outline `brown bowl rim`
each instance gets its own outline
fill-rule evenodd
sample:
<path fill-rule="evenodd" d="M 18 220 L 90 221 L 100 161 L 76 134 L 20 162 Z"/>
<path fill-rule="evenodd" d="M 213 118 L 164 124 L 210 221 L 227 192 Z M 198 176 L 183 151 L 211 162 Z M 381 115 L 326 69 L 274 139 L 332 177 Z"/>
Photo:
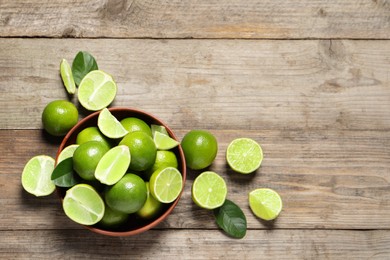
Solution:
<path fill-rule="evenodd" d="M 178 203 L 183 193 L 185 185 L 186 179 L 186 165 L 184 153 L 180 143 L 177 148 L 180 158 L 181 163 L 180 172 L 182 173 L 183 183 L 182 190 L 176 200 L 170 204 L 163 214 L 158 217 L 154 219 L 149 223 L 133 230 L 123 231 L 115 231 L 107 230 L 97 227 L 93 226 L 81 225 L 87 229 L 99 234 L 118 237 L 123 236 L 131 236 L 139 234 L 144 232 L 156 226 L 166 219 L 169 214 L 171 213 Z M 167 124 L 157 117 L 152 114 L 142 110 L 130 107 L 111 107 L 108 108 L 111 113 L 120 111 L 125 112 L 129 112 L 135 114 L 139 114 L 156 122 L 159 124 L 164 126 L 171 137 L 178 141 L 178 139 L 172 130 Z M 75 132 L 78 131 L 79 127 L 86 124 L 90 120 L 96 117 L 96 121 L 100 111 L 97 111 L 90 114 L 79 121 L 66 135 L 63 139 L 57 151 L 56 158 L 56 164 L 60 153 L 65 147 L 65 145 Z M 56 187 L 57 193 L 62 202 L 63 198 L 60 192 L 65 189 L 60 187 Z"/>

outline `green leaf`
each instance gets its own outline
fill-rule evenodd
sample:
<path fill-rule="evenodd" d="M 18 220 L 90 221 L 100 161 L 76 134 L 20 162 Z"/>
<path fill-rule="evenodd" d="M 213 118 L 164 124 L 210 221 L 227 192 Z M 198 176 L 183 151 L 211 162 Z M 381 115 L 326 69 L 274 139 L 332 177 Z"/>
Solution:
<path fill-rule="evenodd" d="M 53 181 L 56 186 L 63 187 L 71 187 L 77 184 L 77 180 L 75 178 L 73 167 L 73 161 L 72 157 L 65 159 L 58 164 L 55 168 L 51 176 L 51 180 Z"/>
<path fill-rule="evenodd" d="M 94 70 L 98 70 L 98 66 L 94 57 L 89 53 L 85 51 L 79 51 L 73 61 L 72 66 L 72 72 L 76 85 L 78 86 L 85 75 Z"/>
<path fill-rule="evenodd" d="M 224 203 L 220 208 L 214 209 L 214 217 L 215 215 L 217 225 L 229 235 L 235 238 L 242 238 L 245 236 L 247 228 L 247 223 L 246 218 L 242 210 L 236 204 L 231 201 L 226 199 Z"/>

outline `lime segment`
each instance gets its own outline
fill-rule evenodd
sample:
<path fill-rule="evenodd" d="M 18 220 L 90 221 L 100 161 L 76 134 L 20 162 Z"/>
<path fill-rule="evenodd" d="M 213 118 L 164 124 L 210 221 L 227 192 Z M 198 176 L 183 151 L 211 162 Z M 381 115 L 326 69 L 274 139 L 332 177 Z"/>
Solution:
<path fill-rule="evenodd" d="M 214 209 L 222 206 L 225 201 L 227 194 L 227 186 L 224 180 L 221 176 L 214 172 L 210 171 L 207 171 L 200 174 L 194 181 L 192 188 L 192 198 L 195 203 L 200 207 L 207 209 Z"/>
<path fill-rule="evenodd" d="M 103 200 L 93 187 L 87 184 L 78 184 L 67 190 L 67 191 L 63 201 L 63 208 L 66 215 L 71 219 L 77 223 L 84 225 L 92 225 L 97 223 L 103 218 L 105 207 Z"/>
<path fill-rule="evenodd" d="M 57 161 L 57 165 L 62 161 L 73 156 L 74 152 L 79 146 L 78 144 L 73 144 L 66 147 L 62 150 L 58 156 Z"/>
<path fill-rule="evenodd" d="M 100 70 L 93 70 L 84 77 L 80 83 L 78 91 L 78 98 L 81 105 L 88 110 L 93 111 L 97 111 L 109 106 L 114 99 L 116 95 L 117 90 L 117 86 L 112 77 L 108 74 Z"/>
<path fill-rule="evenodd" d="M 153 197 L 162 203 L 171 203 L 181 194 L 183 182 L 181 173 L 176 168 L 172 167 L 165 167 L 167 168 L 160 169 L 153 173 L 150 179 L 150 191 Z"/>
<path fill-rule="evenodd" d="M 99 180 L 102 183 L 108 185 L 112 185 L 119 181 L 125 174 L 130 164 L 131 158 L 129 148 L 125 145 L 120 145 L 111 149 L 106 153 L 103 156 L 100 160 L 96 168 L 95 173 L 95 178 Z"/>
<path fill-rule="evenodd" d="M 160 132 L 155 132 L 154 135 L 154 141 L 158 150 L 169 150 L 179 145 L 179 142 L 169 136 L 164 134 Z"/>
<path fill-rule="evenodd" d="M 258 217 L 265 220 L 272 220 L 276 218 L 280 213 L 282 209 L 282 201 L 280 195 L 275 191 L 271 189 L 265 188 L 261 188 L 254 190 L 249 193 L 249 205 L 254 214 Z"/>
<path fill-rule="evenodd" d="M 27 192 L 36 196 L 46 196 L 50 194 L 55 191 L 55 186 L 51 179 L 51 175 L 54 169 L 55 161 L 52 157 L 44 155 L 39 155 L 30 159 L 26 164 L 24 168 L 22 173 L 21 180 L 22 186 Z"/>
<path fill-rule="evenodd" d="M 239 138 L 232 141 L 228 146 L 226 154 L 226 158 L 229 165 L 234 171 L 244 174 L 248 174 L 255 171 L 260 167 L 263 157 L 263 153 L 261 148 L 259 144 L 255 141 L 251 139 L 247 138 Z"/>
<path fill-rule="evenodd" d="M 106 136 L 110 138 L 120 138 L 125 136 L 128 132 L 122 125 L 111 113 L 107 108 L 103 108 L 98 117 L 98 127 L 101 132 Z"/>
<path fill-rule="evenodd" d="M 161 125 L 151 124 L 151 131 L 153 136 L 154 136 L 156 132 L 159 132 L 166 135 L 169 135 L 165 127 Z"/>
<path fill-rule="evenodd" d="M 63 82 L 66 89 L 69 94 L 74 94 L 76 90 L 76 87 L 75 82 L 73 76 L 72 70 L 69 64 L 66 59 L 62 59 L 60 65 L 60 74 Z"/>

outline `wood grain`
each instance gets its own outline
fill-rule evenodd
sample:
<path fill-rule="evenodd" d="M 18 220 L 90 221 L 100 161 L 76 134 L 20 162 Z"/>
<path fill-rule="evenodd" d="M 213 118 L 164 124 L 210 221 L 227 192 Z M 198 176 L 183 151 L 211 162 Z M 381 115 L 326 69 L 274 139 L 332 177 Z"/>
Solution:
<path fill-rule="evenodd" d="M 367 39 L 390 39 L 390 4 L 388 0 L 373 0 L 313 1 L 307 0 L 295 1 L 273 0 L 248 0 L 244 2 L 208 0 L 197 1 L 135 0 L 124 1 L 120 0 L 106 1 L 102 0 L 80 1 L 71 0 L 61 1 L 57 0 L 48 2 L 40 0 L 6 1 L 2 0 L 0 4 L 0 37 L 35 37 L 128 38 L 220 38 L 273 39 L 344 38 Z"/>
<path fill-rule="evenodd" d="M 298 130 L 317 129 L 376 130 L 385 131 L 390 129 L 390 107 L 390 73 L 389 69 L 390 47 L 387 41 L 336 41 L 332 40 L 292 41 L 210 40 L 141 40 L 113 39 L 83 40 L 75 39 L 0 39 L 0 64 L 1 94 L 0 99 L 3 108 L 0 112 L 1 129 L 39 129 L 41 112 L 49 101 L 67 97 L 59 75 L 59 62 L 64 57 L 71 62 L 79 50 L 88 50 L 97 58 L 100 68 L 113 75 L 119 87 L 118 95 L 113 105 L 136 107 L 154 113 L 176 129 L 200 128 L 234 130 L 294 129 Z"/>
<path fill-rule="evenodd" d="M 64 259 L 86 258 L 101 259 L 122 259 L 137 258 L 147 259 L 176 258 L 180 255 L 180 259 L 238 259 L 274 259 L 276 255 L 278 259 L 386 259 L 390 253 L 388 245 L 390 241 L 390 232 L 377 230 L 369 231 L 297 230 L 277 230 L 267 231 L 249 230 L 245 238 L 241 240 L 232 239 L 219 232 L 210 232 L 206 230 L 153 230 L 135 237 L 119 238 L 112 238 L 96 235 L 84 230 L 49 230 L 33 231 L 2 231 L 0 237 L 0 253 L 3 258 L 24 259 L 38 258 L 43 259 L 51 259 L 55 258 Z M 35 238 L 32 244 L 31 237 Z"/>

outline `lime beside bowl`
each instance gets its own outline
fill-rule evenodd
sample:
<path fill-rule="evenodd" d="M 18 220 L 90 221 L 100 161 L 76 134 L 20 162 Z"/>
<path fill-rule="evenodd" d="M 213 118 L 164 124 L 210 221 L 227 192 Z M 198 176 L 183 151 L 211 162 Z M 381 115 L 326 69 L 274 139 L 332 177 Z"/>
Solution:
<path fill-rule="evenodd" d="M 179 201 L 182 193 L 171 203 L 165 204 L 163 209 L 159 215 L 152 219 L 143 219 L 136 216 L 130 215 L 129 220 L 118 229 L 106 229 L 97 225 L 89 226 L 84 226 L 93 232 L 109 236 L 130 236 L 139 234 L 148 230 L 156 226 L 169 216 Z M 130 117 L 135 117 L 144 121 L 150 125 L 152 124 L 164 126 L 171 138 L 178 140 L 173 131 L 163 122 L 155 116 L 149 113 L 137 109 L 120 107 L 108 108 L 112 115 L 116 117 L 119 120 Z M 75 144 L 77 136 L 83 129 L 93 126 L 97 126 L 99 112 L 95 112 L 81 120 L 72 128 L 64 138 L 58 149 L 56 160 L 57 161 L 58 157 L 62 150 L 70 145 Z M 186 166 L 184 153 L 180 145 L 172 149 L 176 156 L 178 163 L 178 169 L 182 175 L 183 181 L 183 186 L 182 191 L 183 191 L 186 179 Z M 63 201 L 67 188 L 56 187 L 59 196 Z"/>

